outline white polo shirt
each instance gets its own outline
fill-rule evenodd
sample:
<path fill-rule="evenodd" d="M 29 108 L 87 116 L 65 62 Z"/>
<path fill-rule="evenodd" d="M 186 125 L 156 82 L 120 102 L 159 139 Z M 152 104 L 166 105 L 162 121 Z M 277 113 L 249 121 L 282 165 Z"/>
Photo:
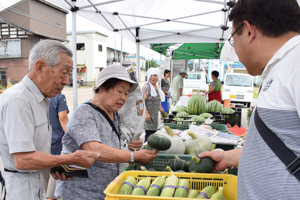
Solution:
<path fill-rule="evenodd" d="M 25 76 L 21 82 L 4 92 L 0 97 L 0 152 L 4 165 L 6 169 L 24 172 L 33 172 L 39 170 L 20 170 L 15 167 L 12 153 L 26 152 L 39 151 L 47 153 L 50 153 L 51 139 L 51 129 L 49 121 L 49 99 L 44 97 L 39 89 L 29 77 Z"/>
<path fill-rule="evenodd" d="M 300 63 L 300 36 L 296 36 L 290 40 L 279 49 L 268 63 L 262 74 L 263 81 L 261 90 L 257 100 L 257 110 L 261 118 L 264 122 L 285 144 L 289 148 L 297 155 L 300 156 Z M 286 166 L 282 162 L 273 152 L 264 141 L 261 137 L 255 126 L 253 115 L 252 116 L 246 139 L 240 159 L 238 175 L 238 200 L 275 199 L 299 199 L 300 181 L 286 170 Z"/>

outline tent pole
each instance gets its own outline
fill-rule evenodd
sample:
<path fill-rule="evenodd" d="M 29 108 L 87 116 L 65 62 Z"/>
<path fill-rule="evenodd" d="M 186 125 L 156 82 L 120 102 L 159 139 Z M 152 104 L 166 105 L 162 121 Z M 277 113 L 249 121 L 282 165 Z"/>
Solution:
<path fill-rule="evenodd" d="M 140 56 L 140 44 L 138 41 L 136 44 L 136 71 L 137 81 L 139 84 L 140 80 L 140 72 L 139 74 L 140 69 L 139 71 L 140 65 L 140 58 L 139 60 Z"/>
<path fill-rule="evenodd" d="M 121 36 L 121 53 L 120 66 L 122 66 L 123 60 L 123 55 L 122 46 L 123 40 L 123 36 Z"/>
<path fill-rule="evenodd" d="M 73 109 L 74 111 L 77 107 L 77 49 L 76 32 L 76 8 L 75 11 L 72 11 L 72 43 L 73 61 L 73 72 L 72 76 L 73 80 Z M 73 1 L 73 7 L 77 6 L 76 5 L 76 1 Z"/>

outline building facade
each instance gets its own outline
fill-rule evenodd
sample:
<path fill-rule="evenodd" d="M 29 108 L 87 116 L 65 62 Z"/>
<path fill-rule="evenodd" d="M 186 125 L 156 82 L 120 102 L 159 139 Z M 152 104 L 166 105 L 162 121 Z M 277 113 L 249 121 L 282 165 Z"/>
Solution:
<path fill-rule="evenodd" d="M 107 52 L 106 39 L 108 36 L 96 31 L 92 30 L 93 31 L 78 31 L 76 36 L 77 70 L 77 77 L 82 78 L 85 84 L 89 86 L 95 86 L 97 78 L 99 73 L 103 68 L 107 66 L 106 59 L 107 61 Z M 72 50 L 72 33 L 68 31 L 67 38 L 70 42 L 66 45 Z"/>
<path fill-rule="evenodd" d="M 66 17 L 67 11 L 43 0 L 23 0 L 0 12 L 0 40 L 2 45 L 0 45 L 0 82 L 5 86 L 9 81 L 15 83 L 21 81 L 24 76 L 29 72 L 29 63 L 28 59 L 31 48 L 38 42 L 43 39 L 54 39 L 63 42 L 67 41 L 66 38 Z"/>

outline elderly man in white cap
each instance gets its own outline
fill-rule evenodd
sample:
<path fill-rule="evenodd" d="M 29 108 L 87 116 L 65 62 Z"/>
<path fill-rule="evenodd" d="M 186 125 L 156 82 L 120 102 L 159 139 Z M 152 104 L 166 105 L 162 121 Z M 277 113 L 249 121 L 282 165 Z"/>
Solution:
<path fill-rule="evenodd" d="M 184 84 L 183 83 L 183 79 L 187 74 L 186 70 L 185 69 L 181 69 L 180 73 L 176 76 L 173 79 L 171 88 L 171 92 L 173 99 L 172 97 L 173 101 L 173 102 L 174 107 L 182 95 L 183 91 Z"/>
<path fill-rule="evenodd" d="M 124 137 L 120 131 L 117 111 L 126 103 L 128 93 L 134 91 L 138 84 L 131 80 L 127 71 L 122 67 L 118 65 L 112 65 L 105 68 L 100 72 L 97 81 L 97 86 L 94 88 L 95 94 L 93 98 L 80 105 L 73 113 L 67 126 L 67 132 L 62 140 L 63 146 L 62 153 L 69 152 L 73 152 L 80 149 L 88 150 L 101 153 L 101 157 L 88 170 L 89 178 L 75 178 L 66 182 L 58 182 L 55 195 L 59 197 L 63 194 L 63 200 L 86 199 L 105 199 L 104 189 L 119 175 L 119 163 L 131 163 L 136 162 L 145 165 L 149 164 L 156 156 L 155 151 L 143 149 L 138 151 L 133 152 L 121 150 L 121 141 Z M 129 141 L 130 149 L 138 150 L 143 145 L 138 141 Z"/>

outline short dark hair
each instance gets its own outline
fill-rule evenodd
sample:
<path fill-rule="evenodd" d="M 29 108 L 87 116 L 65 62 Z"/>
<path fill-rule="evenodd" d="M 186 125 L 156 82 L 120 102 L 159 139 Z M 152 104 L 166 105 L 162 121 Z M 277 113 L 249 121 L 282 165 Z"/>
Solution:
<path fill-rule="evenodd" d="M 164 75 L 165 77 L 166 75 L 166 74 L 170 73 L 170 70 L 166 69 L 165 68 Z"/>
<path fill-rule="evenodd" d="M 102 87 L 107 91 L 111 89 L 112 88 L 113 88 L 119 83 L 123 81 L 123 80 L 115 78 L 111 78 L 107 80 L 102 84 L 102 85 L 95 90 L 95 93 L 98 93 L 99 92 L 99 88 Z M 131 82 L 130 85 L 131 87 Z"/>
<path fill-rule="evenodd" d="M 239 0 L 235 5 L 229 15 L 229 20 L 233 22 L 233 27 L 237 27 L 245 20 L 254 25 L 265 35 L 271 37 L 278 37 L 292 31 L 295 32 L 300 33 L 300 9 L 299 5 L 296 0 Z M 237 34 L 239 35 L 243 32 L 238 30 Z"/>
<path fill-rule="evenodd" d="M 212 73 L 210 73 L 216 77 L 220 76 L 219 75 L 219 72 L 217 71 L 212 71 Z"/>

